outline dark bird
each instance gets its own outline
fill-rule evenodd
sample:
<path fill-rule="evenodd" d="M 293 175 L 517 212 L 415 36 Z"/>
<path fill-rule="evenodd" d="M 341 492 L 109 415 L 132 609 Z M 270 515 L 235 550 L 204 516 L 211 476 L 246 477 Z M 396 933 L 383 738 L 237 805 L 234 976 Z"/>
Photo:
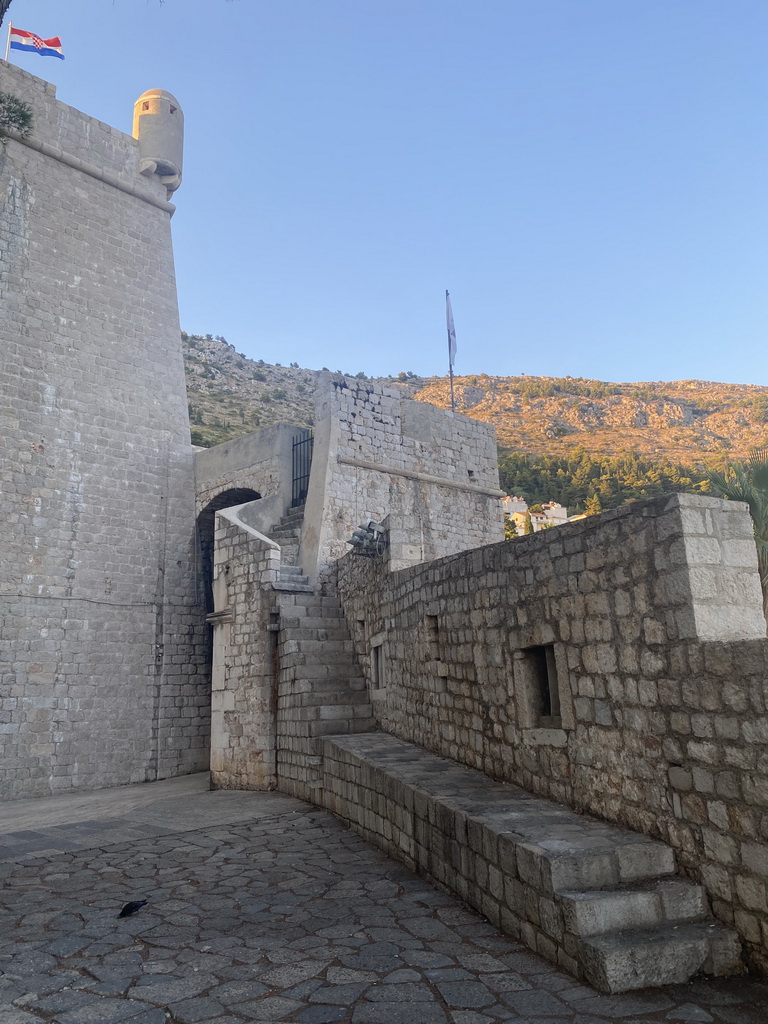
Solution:
<path fill-rule="evenodd" d="M 147 904 L 148 900 L 141 900 L 139 901 L 132 901 L 125 904 L 118 916 L 120 918 L 131 916 L 137 912 Z"/>

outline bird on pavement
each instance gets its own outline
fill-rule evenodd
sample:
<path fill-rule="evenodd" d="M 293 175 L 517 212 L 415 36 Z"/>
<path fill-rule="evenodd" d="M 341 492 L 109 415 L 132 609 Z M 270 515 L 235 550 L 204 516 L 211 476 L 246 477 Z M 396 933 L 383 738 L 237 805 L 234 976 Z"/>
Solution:
<path fill-rule="evenodd" d="M 141 900 L 139 901 L 132 901 L 125 904 L 118 916 L 120 918 L 131 916 L 137 912 L 147 904 L 148 900 Z"/>

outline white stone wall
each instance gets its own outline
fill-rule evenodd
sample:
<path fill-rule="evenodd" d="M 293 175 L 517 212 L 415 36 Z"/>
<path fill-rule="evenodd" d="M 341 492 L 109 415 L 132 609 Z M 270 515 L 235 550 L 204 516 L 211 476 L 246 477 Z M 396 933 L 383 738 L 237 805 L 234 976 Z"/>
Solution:
<path fill-rule="evenodd" d="M 7 526 L 0 552 L 0 610 L 3 646 L 0 722 L 2 793 L 6 797 L 40 795 L 77 786 L 97 787 L 151 779 L 207 767 L 209 682 L 199 671 L 203 658 L 203 614 L 196 591 L 193 476 L 169 221 L 174 208 L 165 202 L 165 186 L 138 173 L 136 140 L 57 101 L 53 86 L 0 61 L 0 88 L 32 104 L 35 125 L 28 143 L 8 139 L 0 149 L 0 379 L 4 396 L 0 414 L 0 517 Z"/>

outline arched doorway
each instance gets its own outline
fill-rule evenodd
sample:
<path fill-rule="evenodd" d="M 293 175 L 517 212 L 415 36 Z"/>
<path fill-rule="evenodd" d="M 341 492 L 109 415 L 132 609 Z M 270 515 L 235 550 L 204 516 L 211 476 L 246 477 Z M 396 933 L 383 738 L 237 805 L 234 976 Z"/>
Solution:
<path fill-rule="evenodd" d="M 198 539 L 200 547 L 202 580 L 207 614 L 214 610 L 213 597 L 213 568 L 215 525 L 215 513 L 221 510 L 260 499 L 262 495 L 250 488 L 230 488 L 212 498 L 199 514 L 197 520 Z"/>

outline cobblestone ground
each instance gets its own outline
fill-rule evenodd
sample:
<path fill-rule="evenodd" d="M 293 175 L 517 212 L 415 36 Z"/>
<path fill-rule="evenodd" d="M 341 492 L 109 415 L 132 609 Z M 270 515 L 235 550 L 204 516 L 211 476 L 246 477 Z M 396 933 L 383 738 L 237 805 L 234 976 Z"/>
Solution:
<path fill-rule="evenodd" d="M 0 896 L 0 1024 L 120 1024 L 239 1024 L 243 1022 L 300 1022 L 304 1024 L 485 1024 L 500 1021 L 576 1024 L 680 1022 L 700 1024 L 767 1024 L 768 986 L 744 978 L 733 982 L 698 981 L 689 985 L 622 996 L 603 996 L 581 985 L 503 935 L 456 900 L 431 887 L 379 853 L 324 812 L 296 803 L 298 811 L 78 851 L 17 860 L 6 872 Z M 149 904 L 131 918 L 116 917 L 125 901 L 147 899 Z"/>

